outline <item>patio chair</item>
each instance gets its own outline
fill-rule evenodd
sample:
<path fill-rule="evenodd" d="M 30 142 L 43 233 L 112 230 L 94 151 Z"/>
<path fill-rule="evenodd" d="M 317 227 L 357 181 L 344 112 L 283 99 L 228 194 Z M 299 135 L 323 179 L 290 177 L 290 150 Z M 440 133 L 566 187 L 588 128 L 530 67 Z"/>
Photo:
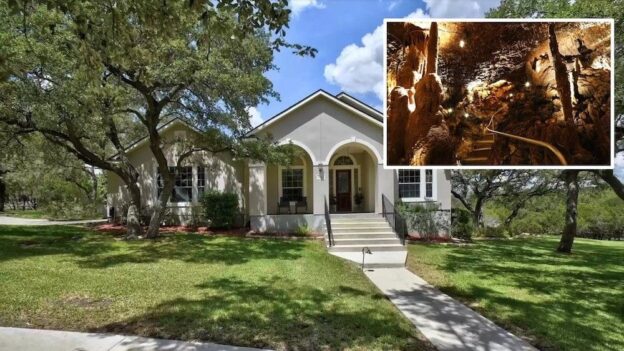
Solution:
<path fill-rule="evenodd" d="M 298 213 L 298 209 L 303 207 L 305 212 L 307 209 L 307 197 L 303 196 L 305 197 L 301 197 L 296 203 L 295 208 L 295 213 Z"/>
<path fill-rule="evenodd" d="M 282 208 L 286 208 L 289 214 L 290 212 L 290 202 L 287 198 L 283 197 L 280 197 L 280 199 L 278 203 L 278 214 L 281 214 L 281 210 Z"/>

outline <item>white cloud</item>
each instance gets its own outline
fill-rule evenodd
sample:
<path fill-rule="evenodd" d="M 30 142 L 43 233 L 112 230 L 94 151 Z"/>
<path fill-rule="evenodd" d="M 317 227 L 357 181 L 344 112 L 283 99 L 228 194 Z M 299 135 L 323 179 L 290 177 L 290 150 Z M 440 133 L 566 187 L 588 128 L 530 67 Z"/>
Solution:
<path fill-rule="evenodd" d="M 438 18 L 466 18 L 483 17 L 486 11 L 499 5 L 501 0 L 423 0 L 426 5 L 427 12 L 431 17 Z"/>
<path fill-rule="evenodd" d="M 335 62 L 325 66 L 324 73 L 324 77 L 329 83 L 340 86 L 340 88 L 346 92 L 363 94 L 373 92 L 382 102 L 385 95 L 383 77 L 383 56 L 384 34 L 383 25 L 379 25 L 372 33 L 368 33 L 362 37 L 360 45 L 354 43 L 347 46 L 343 49 Z M 428 17 L 421 8 L 408 15 L 409 18 L 424 18 Z"/>
<path fill-rule="evenodd" d="M 260 111 L 255 107 L 250 107 L 246 109 L 250 117 L 250 123 L 252 127 L 255 127 L 264 122 L 264 119 L 263 119 Z"/>
<path fill-rule="evenodd" d="M 400 4 L 402 0 L 394 0 L 396 1 L 391 1 L 389 5 L 388 6 L 388 11 L 392 11 L 396 6 Z"/>
<path fill-rule="evenodd" d="M 296 16 L 301 13 L 301 12 L 307 8 L 315 8 L 322 9 L 326 7 L 324 3 L 323 3 L 319 0 L 291 0 L 290 5 L 293 15 Z"/>

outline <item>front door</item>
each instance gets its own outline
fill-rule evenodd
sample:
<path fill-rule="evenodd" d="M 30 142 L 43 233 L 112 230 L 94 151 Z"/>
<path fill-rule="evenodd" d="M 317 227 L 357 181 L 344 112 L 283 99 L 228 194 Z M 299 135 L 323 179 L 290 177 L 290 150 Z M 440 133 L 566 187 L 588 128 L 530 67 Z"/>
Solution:
<path fill-rule="evenodd" d="M 349 212 L 352 210 L 351 203 L 351 170 L 336 170 L 336 192 L 337 208 L 336 208 L 338 212 Z"/>

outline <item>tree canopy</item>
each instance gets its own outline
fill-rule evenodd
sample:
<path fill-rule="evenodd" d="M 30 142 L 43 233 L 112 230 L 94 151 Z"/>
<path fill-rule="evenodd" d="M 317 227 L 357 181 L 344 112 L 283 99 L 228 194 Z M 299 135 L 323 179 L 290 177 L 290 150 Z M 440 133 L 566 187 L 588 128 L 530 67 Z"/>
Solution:
<path fill-rule="evenodd" d="M 92 1 L 3 1 L 0 10 L 0 40 L 3 44 L 0 54 L 0 92 L 4 96 L 2 122 L 20 130 L 40 133 L 48 140 L 85 162 L 116 174 L 124 181 L 131 196 L 129 227 L 133 235 L 142 231 L 135 218 L 141 208 L 137 171 L 125 156 L 128 142 L 137 131 L 149 137 L 149 145 L 164 181 L 164 190 L 152 215 L 148 236 L 155 236 L 173 186 L 173 175 L 168 166 L 163 149 L 165 142 L 159 136 L 159 126 L 174 118 L 182 118 L 203 132 L 203 137 L 195 141 L 186 154 L 200 150 L 215 152 L 229 151 L 248 158 L 279 160 L 291 154 L 268 140 L 244 139 L 245 134 L 250 128 L 248 109 L 278 95 L 264 74 L 273 68 L 273 52 L 285 48 L 292 49 L 295 54 L 315 56 L 316 50 L 302 45 L 289 43 L 285 39 L 290 13 L 285 0 L 157 1 L 146 0 L 106 2 Z"/>

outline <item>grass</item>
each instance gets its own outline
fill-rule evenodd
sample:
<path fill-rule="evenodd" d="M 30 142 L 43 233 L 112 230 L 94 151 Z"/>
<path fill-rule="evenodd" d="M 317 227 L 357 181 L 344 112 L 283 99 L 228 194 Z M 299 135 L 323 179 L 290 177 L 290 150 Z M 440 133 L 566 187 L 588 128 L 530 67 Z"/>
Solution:
<path fill-rule="evenodd" d="M 46 215 L 43 211 L 39 210 L 5 210 L 4 212 L 0 212 L 0 215 L 4 215 L 13 217 L 31 219 L 45 219 Z"/>
<path fill-rule="evenodd" d="M 430 348 L 413 327 L 355 266 L 328 254 L 320 241 L 302 240 L 249 239 L 181 234 L 169 235 L 154 242 L 126 241 L 78 227 L 0 227 L 0 325 L 7 326 L 131 334 L 153 337 L 205 341 L 245 346 L 266 347 L 281 350 L 311 350 L 334 349 L 365 350 L 417 350 Z"/>
<path fill-rule="evenodd" d="M 465 246 L 425 244 L 409 245 L 408 265 L 410 269 L 441 290 L 462 301 L 508 330 L 527 337 L 540 349 L 551 350 L 624 350 L 624 250 L 624 242 L 583 240 L 578 238 L 574 243 L 573 254 L 567 255 L 554 253 L 558 240 L 555 236 L 542 238 L 484 241 Z"/>

